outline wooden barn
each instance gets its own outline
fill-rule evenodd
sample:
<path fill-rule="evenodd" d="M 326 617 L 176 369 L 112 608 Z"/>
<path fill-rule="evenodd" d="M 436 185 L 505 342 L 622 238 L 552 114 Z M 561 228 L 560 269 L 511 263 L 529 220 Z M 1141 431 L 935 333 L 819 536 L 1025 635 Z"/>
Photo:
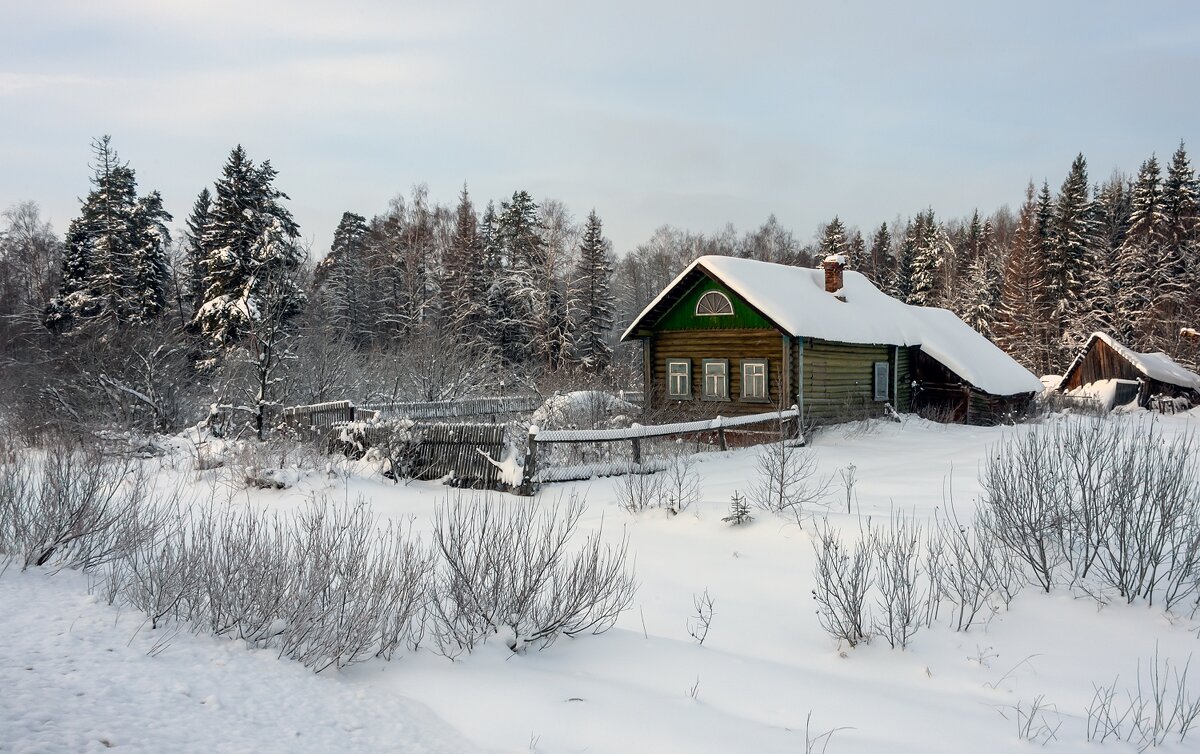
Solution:
<path fill-rule="evenodd" d="M 1094 399 L 1107 409 L 1136 402 L 1138 407 L 1193 406 L 1200 403 L 1200 376 L 1180 365 L 1164 353 L 1140 353 L 1128 348 L 1105 333 L 1096 332 L 1089 337 L 1080 353 L 1064 374 L 1058 388 L 1062 393 Z"/>
<path fill-rule="evenodd" d="M 1042 386 L 1037 378 L 948 310 L 909 306 L 881 292 L 864 275 L 846 269 L 841 256 L 827 258 L 821 268 L 809 269 L 722 256 L 703 256 L 694 261 L 637 316 L 621 338 L 643 342 L 645 395 L 648 408 L 691 407 L 690 413 L 730 416 L 796 404 L 806 418 L 823 423 L 884 413 L 888 405 L 899 411 L 923 410 L 949 421 L 989 424 L 1024 408 Z"/>

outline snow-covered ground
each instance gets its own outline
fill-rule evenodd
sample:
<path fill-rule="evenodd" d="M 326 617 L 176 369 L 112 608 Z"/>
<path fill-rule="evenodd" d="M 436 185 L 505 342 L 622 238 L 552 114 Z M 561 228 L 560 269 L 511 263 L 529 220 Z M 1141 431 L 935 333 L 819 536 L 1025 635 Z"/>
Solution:
<path fill-rule="evenodd" d="M 834 729 L 828 752 L 1005 752 L 1025 745 L 1018 732 L 1036 699 L 1041 701 L 1032 729 L 1055 732 L 1048 749 L 1087 751 L 1085 710 L 1097 684 L 1133 684 L 1154 653 L 1181 666 L 1196 652 L 1200 620 L 1172 617 L 1143 604 L 1098 607 L 1093 600 L 1026 588 L 1007 609 L 997 606 L 970 632 L 955 632 L 943 622 L 918 633 L 907 651 L 891 650 L 883 640 L 854 648 L 840 647 L 820 628 L 812 595 L 812 527 L 756 510 L 756 521 L 740 528 L 723 523 L 732 493 L 746 490 L 755 473 L 753 449 L 698 456 L 703 500 L 677 517 L 658 510 L 632 516 L 616 505 L 612 479 L 546 486 L 536 504 L 552 505 L 576 491 L 588 499 L 583 529 L 603 526 L 607 537 L 628 536 L 640 587 L 632 607 L 607 634 L 560 640 L 546 650 L 514 655 L 496 641 L 452 662 L 425 650 L 320 674 L 235 642 L 177 632 L 164 639 L 129 612 L 121 613 L 88 596 L 86 579 L 76 573 L 10 570 L 0 577 L 0 751 L 306 751 L 338 751 L 805 752 L 808 740 Z M 826 430 L 810 447 L 823 473 L 835 475 L 829 519 L 837 527 L 856 532 L 862 520 L 903 511 L 926 523 L 952 499 L 960 516 L 970 517 L 979 490 L 977 472 L 990 447 L 1022 427 L 984 428 L 940 425 L 909 418 L 901 425 L 881 421 Z M 413 520 L 416 531 L 427 530 L 435 506 L 456 492 L 434 484 L 394 485 L 363 468 L 347 474 L 307 473 L 291 489 L 242 491 L 255 503 L 279 509 L 299 506 L 311 492 L 368 497 L 378 515 Z M 702 647 L 687 633 L 695 595 L 706 590 L 715 602 L 711 629 Z M 179 457 L 152 461 L 201 488 L 226 484 L 227 470 L 194 472 Z M 1191 430 L 1200 420 L 1196 412 L 1160 419 L 1167 433 Z M 839 472 L 853 465 L 856 482 L 848 514 Z M 1200 750 L 1196 737 L 1158 750 Z M 1104 749 L 1132 752 L 1132 745 L 1108 742 Z M 1200 667 L 1188 681 L 1200 693 Z"/>

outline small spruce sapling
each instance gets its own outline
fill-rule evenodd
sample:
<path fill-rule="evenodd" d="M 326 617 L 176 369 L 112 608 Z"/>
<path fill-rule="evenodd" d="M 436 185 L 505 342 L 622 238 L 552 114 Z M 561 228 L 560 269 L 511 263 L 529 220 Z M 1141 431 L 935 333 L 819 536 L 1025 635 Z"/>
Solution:
<path fill-rule="evenodd" d="M 744 497 L 735 491 L 731 499 L 729 515 L 723 518 L 723 521 L 728 522 L 732 525 L 739 525 L 747 523 L 753 520 Z"/>

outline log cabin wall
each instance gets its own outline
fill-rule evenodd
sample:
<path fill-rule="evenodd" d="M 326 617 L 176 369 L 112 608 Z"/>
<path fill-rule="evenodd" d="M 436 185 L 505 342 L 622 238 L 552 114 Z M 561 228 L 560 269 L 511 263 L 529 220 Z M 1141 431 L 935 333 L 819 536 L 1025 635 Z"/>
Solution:
<path fill-rule="evenodd" d="M 888 400 L 894 402 L 897 380 L 893 379 L 891 370 L 896 368 L 893 346 L 842 343 L 806 338 L 803 345 L 803 397 L 805 417 L 823 423 L 881 415 L 886 401 L 874 401 L 874 366 L 877 361 L 889 363 Z"/>
<path fill-rule="evenodd" d="M 776 329 L 711 329 L 707 330 L 673 330 L 656 332 L 648 338 L 652 390 L 647 391 L 650 406 L 656 408 L 675 405 L 708 415 L 732 416 L 759 413 L 781 406 L 790 408 L 795 397 L 782 398 L 785 340 Z M 767 359 L 769 401 L 749 401 L 741 399 L 742 383 L 741 362 L 747 359 Z M 703 400 L 703 359 L 723 359 L 728 361 L 729 401 Z M 667 398 L 667 360 L 688 359 L 691 366 L 691 400 L 679 400 Z"/>

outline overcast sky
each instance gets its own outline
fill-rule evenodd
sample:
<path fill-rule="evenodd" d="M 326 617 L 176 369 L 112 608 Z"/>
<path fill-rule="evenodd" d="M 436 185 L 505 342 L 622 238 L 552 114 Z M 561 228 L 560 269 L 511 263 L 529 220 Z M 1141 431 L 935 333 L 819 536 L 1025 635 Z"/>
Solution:
<path fill-rule="evenodd" d="M 774 214 L 804 240 L 835 213 L 862 229 L 930 206 L 946 218 L 1018 203 L 1029 178 L 1059 186 L 1076 152 L 1086 154 L 1094 181 L 1119 168 L 1129 172 L 1154 151 L 1166 158 L 1183 138 L 1200 161 L 1200 2 L 724 2 L 459 2 L 90 0 L 86 2 L 0 0 L 0 208 L 35 199 L 61 233 L 88 189 L 89 141 L 106 132 L 137 173 L 141 192 L 157 188 L 180 223 L 200 189 L 215 180 L 231 147 L 241 142 L 254 160 L 271 159 L 305 237 L 323 254 L 342 211 L 379 214 L 392 196 L 426 181 L 435 200 L 451 204 L 465 180 L 478 204 L 523 189 L 564 201 L 579 218 L 594 206 L 621 254 L 643 241 L 662 223 L 710 232 L 730 221 L 743 230 Z"/>

